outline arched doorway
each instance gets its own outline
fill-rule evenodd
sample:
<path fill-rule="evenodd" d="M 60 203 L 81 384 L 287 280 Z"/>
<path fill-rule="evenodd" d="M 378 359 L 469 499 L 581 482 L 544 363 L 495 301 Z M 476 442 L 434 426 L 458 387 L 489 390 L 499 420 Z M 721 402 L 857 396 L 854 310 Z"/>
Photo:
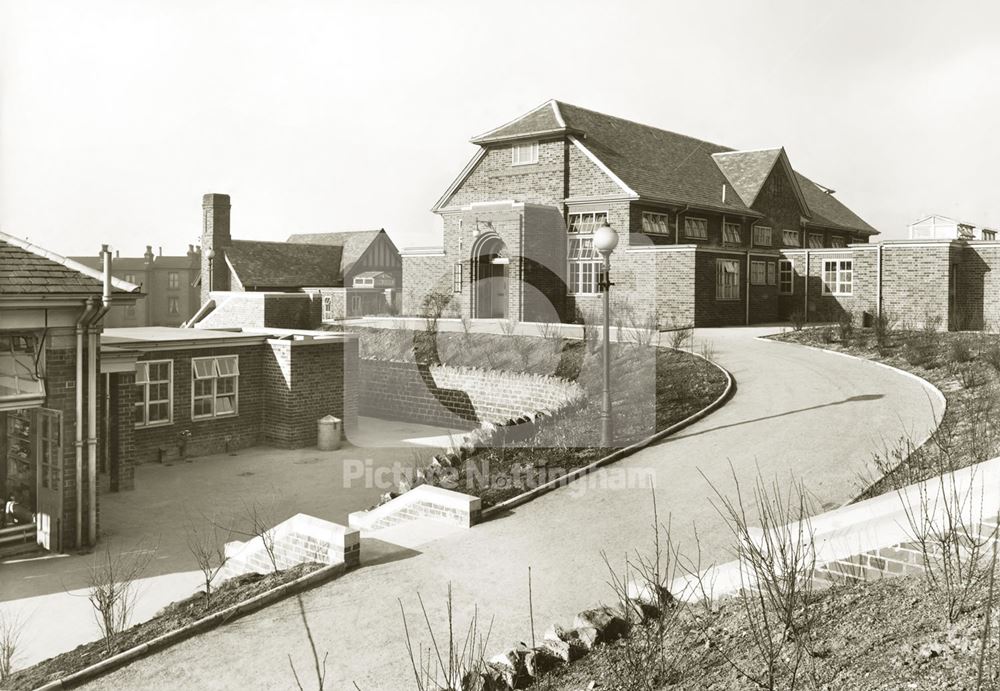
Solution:
<path fill-rule="evenodd" d="M 506 245 L 499 236 L 492 234 L 481 239 L 473 248 L 473 263 L 474 317 L 479 318 L 507 318 L 508 275 L 509 257 Z"/>

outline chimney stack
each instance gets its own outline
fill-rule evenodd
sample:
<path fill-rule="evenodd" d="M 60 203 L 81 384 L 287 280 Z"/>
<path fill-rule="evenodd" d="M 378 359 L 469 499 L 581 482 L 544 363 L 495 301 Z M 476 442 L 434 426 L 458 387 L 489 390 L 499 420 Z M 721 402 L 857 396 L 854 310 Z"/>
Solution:
<path fill-rule="evenodd" d="M 230 276 L 225 260 L 225 250 L 231 244 L 230 223 L 230 196 L 225 194 L 212 193 L 203 195 L 203 222 L 201 264 L 201 301 L 203 305 L 208 300 L 210 291 L 227 291 L 230 287 Z M 214 254 L 210 269 L 209 254 Z"/>
<path fill-rule="evenodd" d="M 146 250 L 144 254 L 144 263 L 147 265 L 152 265 L 154 258 L 152 251 L 152 246 L 147 245 Z"/>

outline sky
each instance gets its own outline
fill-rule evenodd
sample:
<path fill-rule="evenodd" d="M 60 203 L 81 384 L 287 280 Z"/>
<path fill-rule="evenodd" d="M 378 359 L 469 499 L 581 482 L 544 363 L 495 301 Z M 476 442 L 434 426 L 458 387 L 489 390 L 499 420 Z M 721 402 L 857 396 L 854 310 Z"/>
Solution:
<path fill-rule="evenodd" d="M 284 240 L 289 234 L 384 227 L 400 247 L 439 243 L 440 223 L 429 209 L 476 151 L 469 138 L 506 122 L 552 98 L 736 148 L 784 146 L 795 169 L 827 187 L 889 239 L 905 236 L 906 223 L 933 212 L 978 224 L 1000 226 L 998 115 L 1000 111 L 1000 2 L 715 1 L 711 2 L 412 0 L 408 2 L 112 0 L 0 0 L 0 229 L 66 255 L 96 254 L 104 242 L 128 256 L 140 256 L 147 244 L 178 255 L 200 239 L 202 194 L 215 191 L 232 195 L 232 236 L 245 239 Z"/>

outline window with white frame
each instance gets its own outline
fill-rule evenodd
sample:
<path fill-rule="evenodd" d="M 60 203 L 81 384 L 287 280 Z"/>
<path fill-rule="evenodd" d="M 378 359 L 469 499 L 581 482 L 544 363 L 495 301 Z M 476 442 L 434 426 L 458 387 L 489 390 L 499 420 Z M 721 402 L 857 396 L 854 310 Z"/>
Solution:
<path fill-rule="evenodd" d="M 751 272 L 750 281 L 752 285 L 766 285 L 766 261 L 751 261 L 751 266 L 750 268 Z"/>
<path fill-rule="evenodd" d="M 798 231 L 786 229 L 782 231 L 783 244 L 786 246 L 800 247 L 800 235 Z"/>
<path fill-rule="evenodd" d="M 776 263 L 772 261 L 767 263 L 767 285 L 776 285 Z"/>
<path fill-rule="evenodd" d="M 136 396 L 134 406 L 134 423 L 136 427 L 148 427 L 172 423 L 172 360 L 167 360 L 137 362 L 135 368 Z"/>
<path fill-rule="evenodd" d="M 168 272 L 168 289 L 174 290 L 178 289 L 180 285 L 179 276 L 179 272 Z"/>
<path fill-rule="evenodd" d="M 809 248 L 824 248 L 824 239 L 822 234 L 815 233 L 811 233 L 809 236 Z"/>
<path fill-rule="evenodd" d="M 737 223 L 727 222 L 723 224 L 723 240 L 724 244 L 734 244 L 738 245 L 742 244 L 741 224 Z"/>
<path fill-rule="evenodd" d="M 823 265 L 823 280 L 822 291 L 823 295 L 848 296 L 853 295 L 853 260 L 824 260 Z"/>
<path fill-rule="evenodd" d="M 124 276 L 124 280 L 129 283 L 136 284 L 136 278 L 135 274 L 131 273 L 125 273 Z"/>
<path fill-rule="evenodd" d="M 669 234 L 670 230 L 668 216 L 667 214 L 654 213 L 650 212 L 642 212 L 642 227 L 643 233 L 650 234 Z"/>
<path fill-rule="evenodd" d="M 699 239 L 707 239 L 708 235 L 708 223 L 707 219 L 690 217 L 685 218 L 684 231 L 685 237 Z"/>
<path fill-rule="evenodd" d="M 753 226 L 753 244 L 756 246 L 768 246 L 772 245 L 772 230 L 770 227 L 762 226 Z"/>
<path fill-rule="evenodd" d="M 196 420 L 235 415 L 238 413 L 238 380 L 239 376 L 238 355 L 213 357 L 192 358 L 192 419 Z"/>
<path fill-rule="evenodd" d="M 568 225 L 568 266 L 567 277 L 568 289 L 571 294 L 595 294 L 599 292 L 599 287 L 603 273 L 603 259 L 593 245 L 592 233 L 607 220 L 607 212 L 575 212 L 568 214 Z"/>
<path fill-rule="evenodd" d="M 740 296 L 739 273 L 739 260 L 722 259 L 718 259 L 716 269 L 716 300 L 738 300 Z"/>
<path fill-rule="evenodd" d="M 453 293 L 461 293 L 463 288 L 463 268 L 461 263 L 455 263 L 453 267 Z"/>
<path fill-rule="evenodd" d="M 789 295 L 793 294 L 794 284 L 794 275 L 793 262 L 789 260 L 779 260 L 778 265 L 778 278 L 779 294 Z"/>
<path fill-rule="evenodd" d="M 568 214 L 567 221 L 567 229 L 569 233 L 583 235 L 591 234 L 601 225 L 607 221 L 607 212 L 575 212 Z"/>
<path fill-rule="evenodd" d="M 173 315 L 177 315 L 180 313 L 179 306 L 179 298 L 175 297 L 168 297 L 167 308 L 168 314 Z"/>
<path fill-rule="evenodd" d="M 537 141 L 527 142 L 514 144 L 512 148 L 512 166 L 525 165 L 538 163 L 539 157 L 539 146 Z"/>
<path fill-rule="evenodd" d="M 833 236 L 835 237 L 831 237 L 831 247 L 836 248 L 842 248 L 846 247 L 846 243 L 844 237 L 839 237 Z"/>

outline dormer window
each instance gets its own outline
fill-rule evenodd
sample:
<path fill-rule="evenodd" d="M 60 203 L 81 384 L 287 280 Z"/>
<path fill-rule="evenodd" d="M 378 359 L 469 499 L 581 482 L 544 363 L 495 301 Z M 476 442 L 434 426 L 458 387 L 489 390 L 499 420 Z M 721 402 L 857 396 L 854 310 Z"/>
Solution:
<path fill-rule="evenodd" d="M 539 157 L 539 148 L 537 140 L 532 142 L 516 143 L 512 148 L 512 165 L 516 166 L 520 165 L 537 164 Z"/>

